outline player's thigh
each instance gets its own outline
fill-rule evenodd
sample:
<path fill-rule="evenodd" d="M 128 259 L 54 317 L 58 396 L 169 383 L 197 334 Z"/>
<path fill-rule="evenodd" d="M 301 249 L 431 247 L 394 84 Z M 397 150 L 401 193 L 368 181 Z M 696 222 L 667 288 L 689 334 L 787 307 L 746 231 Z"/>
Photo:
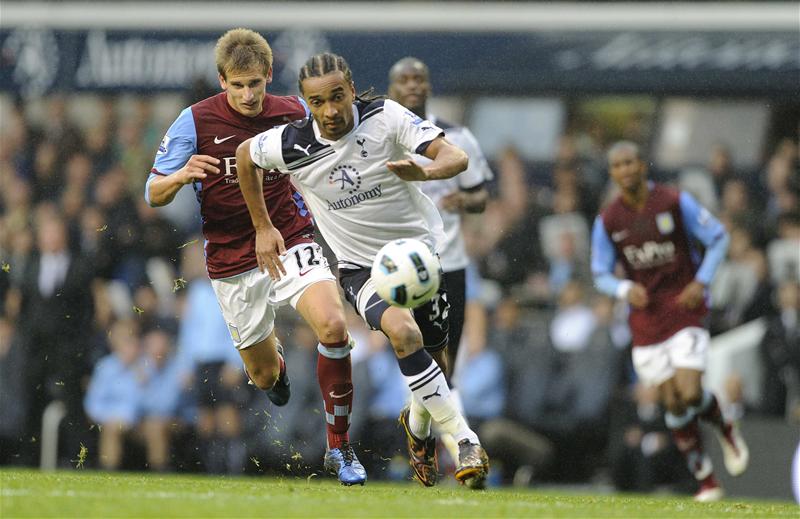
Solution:
<path fill-rule="evenodd" d="M 677 415 L 683 414 L 685 408 L 676 387 L 674 377 L 663 382 L 658 386 L 659 398 L 665 409 L 670 412 Z"/>
<path fill-rule="evenodd" d="M 677 368 L 675 376 L 673 378 L 677 392 L 680 396 L 681 400 L 687 405 L 692 406 L 696 406 L 701 403 L 703 394 L 702 381 L 703 372 L 695 369 L 687 368 Z"/>
<path fill-rule="evenodd" d="M 324 279 L 316 282 L 307 287 L 299 298 L 295 307 L 298 312 L 314 331 L 318 339 L 323 343 L 344 341 L 347 336 L 347 331 L 344 310 L 335 282 L 331 279 Z"/>
<path fill-rule="evenodd" d="M 230 278 L 211 280 L 223 316 L 226 322 L 235 347 L 240 351 L 262 341 L 270 335 L 274 329 L 275 309 L 270 297 L 273 291 L 273 282 L 266 272 L 260 272 L 258 268 Z"/>
<path fill-rule="evenodd" d="M 634 346 L 632 350 L 632 360 L 635 372 L 642 383 L 649 386 L 660 386 L 674 376 L 675 370 L 670 361 L 670 358 L 664 343 L 653 344 L 655 345 L 641 346 Z"/>
<path fill-rule="evenodd" d="M 699 404 L 702 398 L 702 375 L 706 368 L 710 335 L 708 331 L 700 327 L 687 327 L 674 334 L 667 342 L 667 349 L 669 353 L 671 362 L 675 369 L 675 385 L 678 393 L 685 404 L 693 406 Z"/>

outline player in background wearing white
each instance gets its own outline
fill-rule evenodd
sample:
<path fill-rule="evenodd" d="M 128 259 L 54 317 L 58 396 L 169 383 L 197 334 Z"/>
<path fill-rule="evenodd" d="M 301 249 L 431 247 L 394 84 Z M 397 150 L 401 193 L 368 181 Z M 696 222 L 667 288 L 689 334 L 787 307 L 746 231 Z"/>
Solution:
<path fill-rule="evenodd" d="M 266 392 L 275 405 L 286 405 L 290 395 L 290 387 L 280 345 L 274 331 L 275 308 L 284 304 L 293 306 L 314 331 L 319 341 L 317 375 L 324 402 L 327 436 L 326 466 L 345 485 L 364 484 L 367 475 L 349 443 L 348 432 L 353 395 L 350 357 L 351 341 L 347 332 L 344 311 L 333 276 L 318 244 L 313 242 L 314 231 L 311 217 L 302 198 L 286 176 L 257 172 L 262 198 L 269 201 L 271 219 L 286 239 L 288 250 L 280 265 L 286 276 L 279 280 L 264 273 L 264 264 L 255 258 L 256 233 L 239 187 L 235 154 L 238 145 L 244 140 L 279 124 L 305 117 L 308 109 L 297 96 L 274 96 L 265 92 L 272 77 L 272 51 L 264 38 L 248 29 L 233 29 L 220 38 L 215 49 L 220 84 L 224 92 L 199 102 L 181 112 L 162 142 L 146 186 L 146 198 L 152 206 L 169 204 L 182 186 L 191 183 L 197 194 L 202 218 L 207 270 L 224 317 L 251 381 Z"/>
<path fill-rule="evenodd" d="M 443 222 L 446 239 L 440 248 L 440 260 L 444 274 L 449 306 L 449 328 L 446 365 L 440 365 L 445 372 L 451 387 L 451 392 L 459 408 L 463 412 L 457 389 L 451 385 L 464 323 L 466 290 L 466 269 L 469 263 L 461 228 L 462 213 L 483 213 L 489 195 L 484 185 L 494 177 L 475 138 L 468 128 L 448 124 L 427 111 L 427 101 L 431 94 L 430 73 L 426 64 L 414 57 L 406 57 L 396 62 L 389 71 L 389 98 L 404 106 L 422 119 L 426 119 L 444 130 L 446 139 L 466 152 L 469 158 L 468 169 L 452 178 L 419 183 L 420 188 L 436 204 Z M 441 437 L 454 459 L 457 454 L 456 444 L 448 434 Z M 430 161 L 422 156 L 415 156 L 414 160 L 424 166 Z"/>
<path fill-rule="evenodd" d="M 459 457 L 455 475 L 458 481 L 486 477 L 489 461 L 479 441 L 453 403 L 445 377 L 429 352 L 442 357 L 447 341 L 447 307 L 444 285 L 433 299 L 413 311 L 390 306 L 375 293 L 369 271 L 377 251 L 390 240 L 405 238 L 418 238 L 434 250 L 443 238 L 441 219 L 433 202 L 412 182 L 453 177 L 465 169 L 469 160 L 463 151 L 444 140 L 442 130 L 390 100 L 365 99 L 356 95 L 350 68 L 342 57 L 327 52 L 310 58 L 300 72 L 299 87 L 313 117 L 264 132 L 239 146 L 237 157 L 241 187 L 257 230 L 256 254 L 276 280 L 282 273 L 283 240 L 270 221 L 255 168 L 289 174 L 302 190 L 319 228 L 338 260 L 340 281 L 347 299 L 371 328 L 385 332 L 397 354 L 399 366 L 412 391 L 412 406 L 418 408 L 408 424 L 415 437 L 430 440 L 431 417 L 459 441 Z M 437 477 L 434 464 L 435 441 L 425 441 L 412 456 L 412 466 L 423 485 L 434 485 Z M 424 168 L 409 158 L 412 153 L 425 155 L 433 161 Z"/>

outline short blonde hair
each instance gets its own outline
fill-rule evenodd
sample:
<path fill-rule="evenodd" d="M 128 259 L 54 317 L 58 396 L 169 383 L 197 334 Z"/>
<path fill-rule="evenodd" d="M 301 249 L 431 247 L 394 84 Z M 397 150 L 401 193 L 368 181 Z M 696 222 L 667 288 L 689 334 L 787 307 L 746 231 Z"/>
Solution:
<path fill-rule="evenodd" d="M 249 29 L 237 28 L 228 31 L 219 38 L 215 47 L 215 61 L 219 73 L 224 79 L 229 71 L 245 71 L 260 68 L 266 76 L 273 63 L 272 50 L 264 37 Z"/>

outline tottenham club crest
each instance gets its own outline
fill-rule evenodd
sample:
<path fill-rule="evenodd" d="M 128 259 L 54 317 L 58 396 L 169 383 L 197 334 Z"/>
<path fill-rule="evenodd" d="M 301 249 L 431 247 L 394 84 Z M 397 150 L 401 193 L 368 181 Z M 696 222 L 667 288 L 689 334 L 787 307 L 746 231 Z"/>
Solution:
<path fill-rule="evenodd" d="M 342 197 L 335 200 L 326 200 L 328 204 L 328 211 L 334 211 L 351 208 L 358 205 L 367 200 L 382 197 L 382 185 L 378 184 L 370 188 L 365 191 L 361 191 L 362 181 L 360 172 L 355 168 L 349 165 L 339 165 L 331 170 L 328 176 L 328 183 L 338 189 L 337 197 Z"/>
<path fill-rule="evenodd" d="M 354 167 L 347 165 L 341 165 L 336 167 L 329 173 L 328 180 L 329 184 L 337 185 L 340 190 L 352 195 L 360 189 L 362 181 L 360 173 Z"/>

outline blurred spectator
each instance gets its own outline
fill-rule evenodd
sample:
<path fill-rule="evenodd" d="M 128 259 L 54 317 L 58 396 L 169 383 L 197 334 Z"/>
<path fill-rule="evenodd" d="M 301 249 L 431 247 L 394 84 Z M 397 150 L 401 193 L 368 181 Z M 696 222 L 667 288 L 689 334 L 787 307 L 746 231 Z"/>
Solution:
<path fill-rule="evenodd" d="M 766 333 L 761 343 L 761 351 L 764 364 L 763 380 L 764 384 L 761 409 L 765 413 L 777 416 L 783 416 L 794 421 L 800 421 L 800 284 L 795 281 L 786 281 L 779 286 L 777 293 L 777 305 L 774 313 L 769 317 Z"/>
<path fill-rule="evenodd" d="M 517 484 L 526 485 L 535 477 L 540 478 L 546 474 L 554 460 L 555 448 L 553 442 L 535 429 L 535 423 L 544 412 L 549 395 L 548 389 L 555 375 L 552 368 L 556 356 L 547 341 L 541 339 L 547 336 L 547 321 L 541 317 L 528 314 L 524 316 L 516 301 L 507 297 L 500 301 L 494 312 L 493 321 L 495 325 L 490 332 L 488 341 L 502 356 L 507 374 L 506 380 L 507 396 L 503 417 L 487 421 L 479 430 L 480 437 L 495 465 L 502 464 L 504 481 L 515 480 Z"/>
<path fill-rule="evenodd" d="M 681 455 L 673 443 L 671 436 L 664 422 L 664 412 L 659 403 L 658 388 L 637 383 L 627 395 L 613 407 L 610 443 L 610 464 L 612 479 L 617 490 L 628 492 L 650 492 L 660 487 L 670 490 L 688 494 L 692 492 L 694 483 L 691 475 L 686 468 Z"/>
<path fill-rule="evenodd" d="M 244 386 L 246 382 L 240 357 L 230 337 L 227 325 L 223 318 L 210 282 L 206 274 L 202 245 L 198 240 L 184 248 L 183 265 L 183 279 L 188 284 L 178 338 L 178 353 L 187 371 L 183 377 L 182 383 L 191 389 L 197 411 L 197 432 L 199 437 L 201 457 L 207 470 L 213 473 L 236 473 L 241 471 L 244 454 L 239 444 L 242 427 L 239 409 L 249 398 Z"/>
<path fill-rule="evenodd" d="M 5 259 L 9 265 L 8 274 L 12 284 L 19 284 L 22 280 L 27 262 L 34 249 L 35 240 L 31 230 L 33 215 L 33 209 L 30 185 L 22 179 L 9 175 L 6 182 L 6 178 L 1 178 L 5 187 L 2 193 L 3 212 L 0 216 L 0 251 L 4 251 Z"/>
<path fill-rule="evenodd" d="M 33 436 L 39 436 L 41 415 L 48 402 L 54 399 L 63 400 L 75 421 L 83 395 L 82 380 L 91 370 L 88 357 L 88 337 L 93 329 L 93 300 L 90 288 L 92 278 L 90 261 L 70 251 L 65 224 L 58 212 L 41 210 L 37 224 L 37 254 L 27 261 L 19 285 L 12 289 L 11 297 L 17 310 L 11 312 L 10 317 L 17 322 L 19 336 L 22 338 L 27 360 L 25 389 L 31 400 L 26 431 Z"/>
<path fill-rule="evenodd" d="M 770 242 L 767 248 L 767 254 L 772 281 L 777 284 L 790 280 L 800 280 L 800 208 L 798 210 L 782 214 L 778 219 L 778 236 Z"/>
<path fill-rule="evenodd" d="M 25 444 L 29 439 L 25 436 L 26 414 L 29 394 L 24 384 L 26 361 L 21 338 L 17 333 L 12 322 L 6 318 L 0 318 L 0 396 L 0 417 L 0 465 L 25 463 L 29 461 L 23 456 Z"/>
<path fill-rule="evenodd" d="M 737 179 L 730 179 L 723 185 L 721 195 L 721 201 L 720 218 L 726 221 L 740 221 L 753 220 L 753 211 L 751 205 L 749 192 L 746 184 L 743 180 Z"/>
<path fill-rule="evenodd" d="M 559 294 L 559 307 L 550 325 L 550 339 L 553 346 L 556 350 L 565 353 L 582 351 L 587 348 L 594 332 L 597 324 L 594 312 L 584 300 L 583 290 L 577 282 L 569 282 Z"/>
<path fill-rule="evenodd" d="M 93 125 L 85 130 L 85 151 L 91 159 L 93 179 L 101 173 L 111 169 L 116 159 L 116 155 L 111 137 L 116 133 L 117 120 L 116 113 L 116 99 L 111 96 L 105 96 L 99 102 L 99 114 Z"/>
<path fill-rule="evenodd" d="M 140 224 L 137 217 L 136 204 L 127 191 L 125 173 L 120 167 L 115 167 L 100 176 L 95 186 L 94 196 L 103 224 L 95 230 L 101 234 L 99 245 L 100 251 L 96 265 L 98 275 L 108 279 L 117 279 L 132 287 L 142 284 L 147 282 L 144 262 L 140 249 L 141 245 Z"/>
<path fill-rule="evenodd" d="M 569 480 L 578 480 L 590 478 L 601 459 L 608 433 L 608 412 L 614 389 L 618 381 L 621 353 L 612 340 L 612 322 L 598 320 L 599 317 L 609 315 L 603 306 L 597 314 L 586 304 L 583 290 L 579 284 L 571 281 L 559 297 L 559 307 L 551 324 L 551 344 L 558 353 L 554 367 L 555 376 L 549 389 L 550 399 L 545 408 L 545 412 L 534 426 L 556 443 L 559 462 L 554 471 L 554 477 Z"/>
<path fill-rule="evenodd" d="M 273 406 L 263 391 L 253 391 L 253 398 L 245 415 L 245 444 L 251 457 L 260 472 L 265 471 L 305 475 L 322 470 L 322 462 L 326 447 L 326 442 L 320 432 L 325 430 L 324 409 L 320 400 L 320 391 L 315 374 L 317 359 L 317 340 L 312 329 L 302 322 L 297 322 L 293 329 L 291 325 L 297 318 L 296 313 L 287 310 L 283 315 L 279 315 L 276 322 L 280 323 L 278 331 L 285 346 L 286 363 L 289 367 L 292 391 L 291 404 L 280 408 Z"/>
<path fill-rule="evenodd" d="M 468 340 L 464 345 L 464 359 L 460 362 L 456 377 L 460 395 L 467 418 L 473 427 L 478 428 L 485 421 L 500 416 L 505 406 L 505 383 L 504 368 L 501 358 L 498 353 L 487 347 L 486 340 Z"/>
<path fill-rule="evenodd" d="M 735 226 L 730 231 L 730 244 L 727 257 L 720 265 L 711 286 L 711 316 L 709 328 L 712 335 L 726 331 L 743 323 L 745 316 L 751 317 L 756 313 L 750 310 L 754 305 L 764 305 L 764 297 L 770 291 L 769 281 L 766 277 L 766 261 L 763 253 L 753 246 L 750 232 L 745 227 Z"/>
<path fill-rule="evenodd" d="M 146 446 L 146 454 L 149 467 L 154 470 L 163 471 L 170 468 L 171 440 L 182 428 L 182 417 L 192 417 L 192 410 L 188 408 L 188 400 L 183 385 L 186 368 L 174 354 L 171 335 L 160 329 L 152 329 L 145 332 L 142 341 L 144 353 L 136 370 L 142 374 L 142 382 L 140 411 L 142 422 L 141 426 Z"/>
<path fill-rule="evenodd" d="M 532 197 L 526 181 L 524 164 L 516 151 L 508 148 L 501 156 L 497 170 L 499 197 L 489 201 L 482 219 L 470 221 L 464 228 L 468 254 L 479 262 L 482 276 L 488 279 L 496 281 L 506 288 L 523 281 L 531 270 L 546 271 L 546 266 L 538 247 L 538 241 L 529 239 L 531 226 L 536 224 L 540 210 L 536 205 L 529 202 Z"/>
<path fill-rule="evenodd" d="M 567 190 L 554 193 L 553 208 L 555 214 L 541 218 L 539 225 L 539 233 L 544 253 L 549 262 L 549 282 L 550 294 L 559 294 L 566 284 L 572 280 L 578 280 L 587 286 L 590 282 L 591 276 L 589 265 L 589 230 L 587 222 L 584 216 L 578 212 L 576 190 Z"/>
<path fill-rule="evenodd" d="M 385 336 L 379 333 L 369 333 L 366 337 L 366 341 L 357 343 L 357 348 L 364 350 L 353 367 L 353 385 L 358 394 L 354 400 L 353 421 L 351 428 L 351 435 L 354 440 L 360 442 L 362 454 L 360 458 L 372 479 L 398 479 L 398 466 L 402 469 L 399 474 L 399 478 L 405 478 L 408 469 L 407 460 L 404 455 L 399 463 L 393 459 L 405 450 L 404 436 L 398 434 L 397 418 L 410 396 L 408 387 L 398 367 L 394 352 Z"/>
<path fill-rule="evenodd" d="M 734 168 L 730 149 L 725 145 L 719 143 L 713 146 L 707 167 L 709 175 L 713 181 L 719 197 L 722 198 L 725 187 L 727 183 L 735 179 L 736 175 Z"/>
<path fill-rule="evenodd" d="M 765 216 L 767 225 L 774 224 L 780 215 L 789 212 L 795 212 L 800 210 L 800 172 L 798 168 L 800 164 L 800 151 L 793 139 L 785 138 L 779 143 L 774 153 L 768 161 L 764 175 L 763 182 L 766 188 Z"/>
<path fill-rule="evenodd" d="M 139 332 L 135 322 L 128 320 L 122 320 L 115 323 L 109 332 L 111 353 L 98 362 L 91 377 L 84 402 L 86 413 L 99 430 L 99 465 L 105 470 L 115 470 L 122 467 L 124 447 L 127 436 L 138 423 L 142 398 L 142 375 L 137 365 L 141 352 Z"/>

